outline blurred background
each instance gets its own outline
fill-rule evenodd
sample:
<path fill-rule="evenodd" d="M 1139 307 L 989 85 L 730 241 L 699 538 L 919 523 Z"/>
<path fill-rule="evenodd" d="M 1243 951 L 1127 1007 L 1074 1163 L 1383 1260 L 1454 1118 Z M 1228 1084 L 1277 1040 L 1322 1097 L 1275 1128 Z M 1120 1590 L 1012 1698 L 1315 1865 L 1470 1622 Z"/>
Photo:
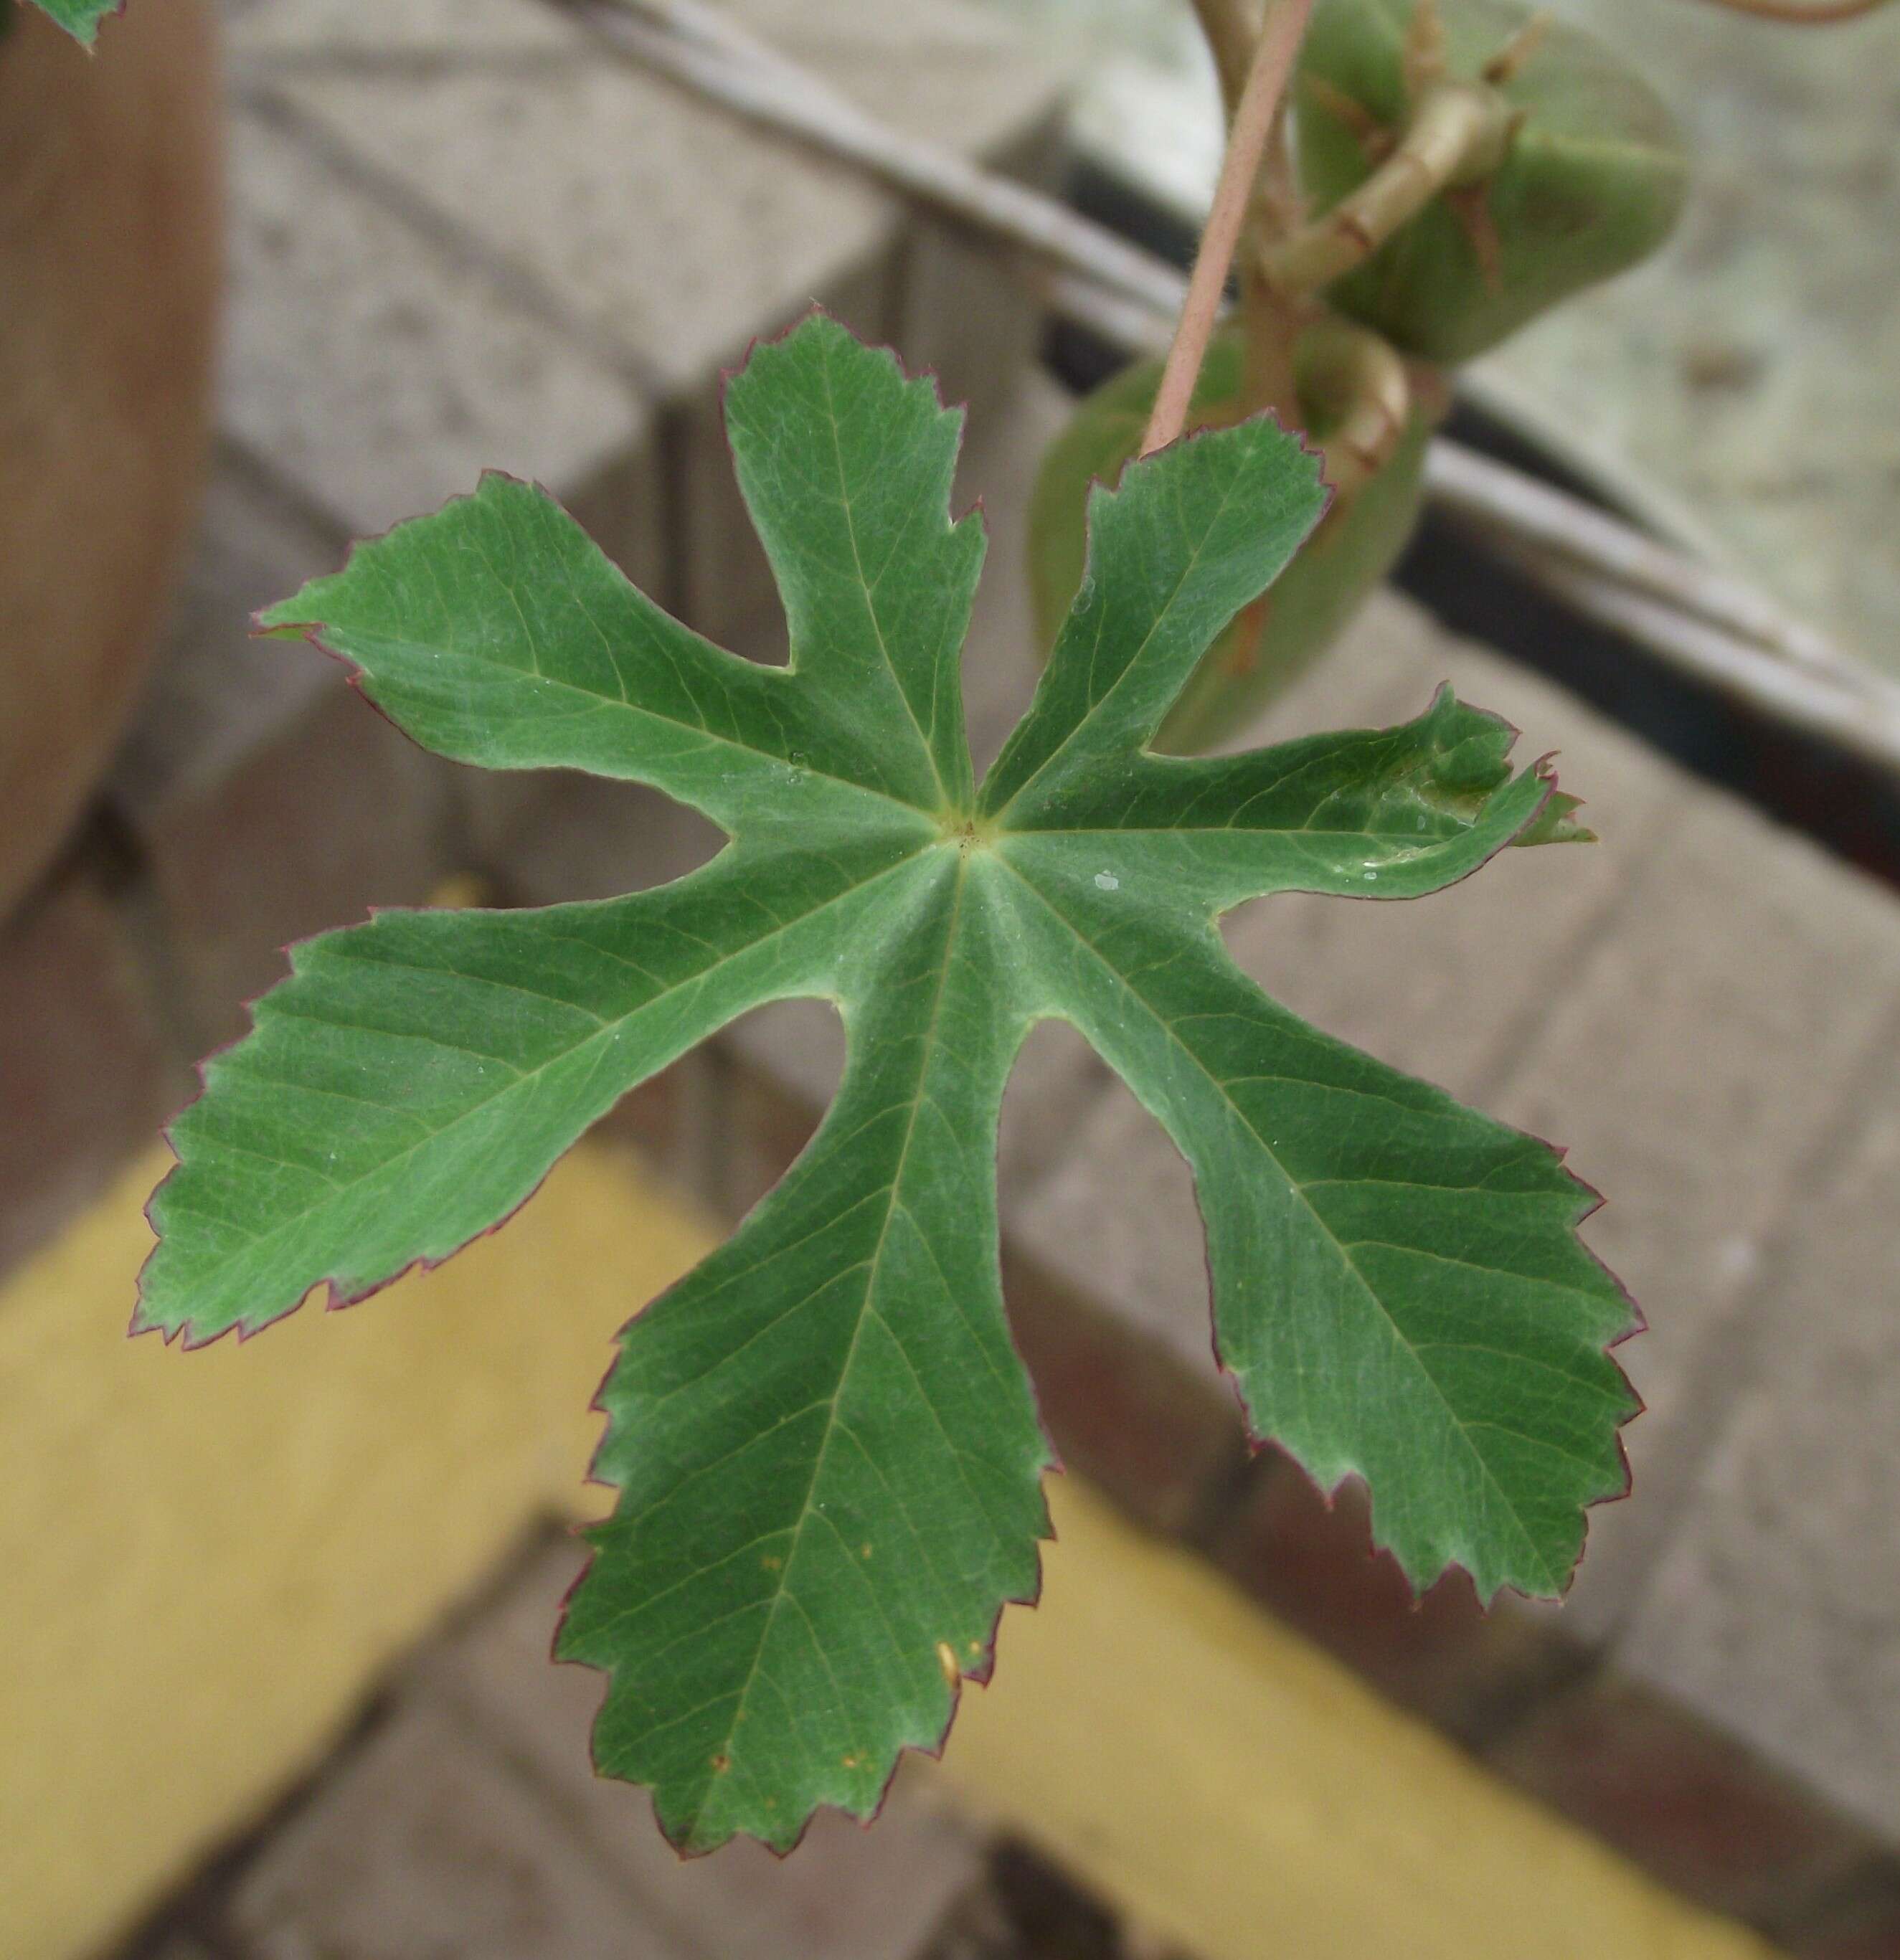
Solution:
<path fill-rule="evenodd" d="M 1647 1408 L 1628 1433 L 1635 1495 L 1599 1511 L 1570 1599 L 1483 1612 L 1456 1576 L 1413 1602 L 1349 1486 L 1330 1503 L 1275 1452 L 1252 1455 L 1209 1351 L 1200 1227 L 1186 1168 L 1120 1086 L 1060 1027 L 1038 1029 L 1010 1090 L 1001 1145 L 1006 1291 L 1065 1475 L 1042 1605 L 1005 1615 L 995 1685 L 969 1692 L 943 1764 L 910 1761 L 874 1828 L 828 1815 L 783 1864 L 746 1845 L 679 1866 L 642 1795 L 590 1774 L 593 1677 L 547 1662 L 613 1332 L 768 1189 L 811 1133 L 842 1055 L 835 1019 L 808 1003 L 753 1017 L 628 1099 L 506 1231 L 368 1306 L 189 1357 L 125 1338 L 166 1123 L 300 937 L 390 905 L 537 905 L 660 883 L 710 855 L 715 834 L 654 795 L 578 776 L 482 777 L 411 747 L 309 649 L 250 639 L 250 615 L 494 466 L 549 484 L 646 590 L 737 651 L 782 657 L 778 603 L 728 471 L 718 388 L 750 343 L 822 303 L 969 406 L 959 504 L 983 500 L 991 549 L 966 670 L 975 744 L 992 753 L 1036 680 L 1032 493 L 1080 400 L 1151 348 L 1206 205 L 1223 147 L 1219 89 L 1190 0 L 720 0 L 710 15 L 559 0 L 132 0 L 88 56 L 18 0 L 0 0 L 0 1960 L 393 1960 L 652 1955 L 658 1960 L 1372 1960 L 1380 1955 L 1900 1957 L 1900 422 L 1895 241 L 1900 234 L 1900 10 L 1811 30 L 1683 0 L 1553 0 L 1669 104 L 1691 170 L 1680 219 L 1654 255 L 1442 375 L 1403 349 L 1439 438 L 1390 568 L 1313 661 L 1222 732 L 1247 742 L 1415 713 L 1445 679 L 1561 758 L 1601 842 L 1512 861 L 1421 905 L 1277 899 L 1228 921 L 1236 956 L 1310 1020 L 1543 1137 L 1610 1199 L 1585 1233 L 1645 1307 L 1650 1331 L 1619 1352 Z M 946 199 L 995 180 L 1088 224 L 1056 262 L 1023 243 L 1045 204 Z M 715 98 L 759 53 L 795 132 Z"/>

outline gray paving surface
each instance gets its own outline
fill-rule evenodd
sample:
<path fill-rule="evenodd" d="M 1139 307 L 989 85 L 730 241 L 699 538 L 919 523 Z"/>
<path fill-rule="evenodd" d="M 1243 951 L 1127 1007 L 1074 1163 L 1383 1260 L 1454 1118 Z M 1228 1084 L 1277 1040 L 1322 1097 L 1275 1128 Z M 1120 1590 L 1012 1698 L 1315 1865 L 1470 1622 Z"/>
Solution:
<path fill-rule="evenodd" d="M 1020 1847 L 993 1841 L 903 1775 L 873 1828 L 826 1812 L 786 1860 L 743 1841 L 683 1862 L 662 1841 L 644 1793 L 593 1776 L 587 1745 L 601 1677 L 549 1662 L 550 1633 L 581 1558 L 571 1536 L 549 1527 L 444 1635 L 410 1660 L 365 1725 L 266 1827 L 195 1885 L 125 1960 L 1162 1960 L 1116 1919 Z"/>
<path fill-rule="evenodd" d="M 1622 1648 L 1631 1670 L 1720 1716 L 1724 1725 L 1840 1798 L 1890 1841 L 1900 1839 L 1900 1557 L 1896 1557 L 1896 1457 L 1900 1456 L 1900 1071 L 1894 1061 L 1900 1029 L 1890 1018 L 1819 1160 L 1797 1195 L 1802 1223 L 1781 1248 L 1733 1412 L 1682 1502 L 1681 1516 L 1634 1608 Z"/>

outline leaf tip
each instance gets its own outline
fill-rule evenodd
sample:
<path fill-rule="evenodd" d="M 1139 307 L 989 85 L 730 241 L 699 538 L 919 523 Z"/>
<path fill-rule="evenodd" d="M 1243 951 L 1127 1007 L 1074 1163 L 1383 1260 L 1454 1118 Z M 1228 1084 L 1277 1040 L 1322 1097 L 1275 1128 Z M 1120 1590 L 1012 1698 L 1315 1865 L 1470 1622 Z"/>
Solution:
<path fill-rule="evenodd" d="M 796 356 L 800 348 L 817 342 L 845 352 L 848 358 L 865 355 L 883 365 L 905 393 L 928 392 L 937 416 L 953 419 L 957 425 L 959 450 L 967 424 L 967 406 L 947 398 L 938 370 L 927 365 L 912 371 L 895 345 L 886 341 L 864 339 L 821 302 L 814 300 L 800 315 L 776 332 L 753 336 L 736 363 L 720 371 L 720 393 L 730 450 L 730 420 L 735 387 L 742 392 L 749 376 L 763 380 L 778 359 Z"/>
<path fill-rule="evenodd" d="M 1308 533 L 1316 528 L 1333 504 L 1336 493 L 1324 475 L 1324 453 L 1308 441 L 1305 431 L 1287 425 L 1271 410 L 1262 410 L 1236 422 L 1192 427 L 1163 447 L 1131 459 L 1125 467 L 1117 486 L 1100 485 L 1109 495 L 1119 495 L 1136 473 L 1148 474 L 1156 467 L 1176 466 L 1200 446 L 1252 450 L 1255 456 L 1297 459 L 1310 474 L 1313 507 Z"/>
<path fill-rule="evenodd" d="M 75 6 L 68 0 L 56 5 L 53 0 L 33 0 L 39 10 L 77 43 L 90 56 L 97 54 L 97 43 L 100 27 L 107 19 L 117 17 L 123 13 L 126 0 L 87 0 Z"/>
<path fill-rule="evenodd" d="M 999 1600 L 983 1633 L 934 1641 L 934 1659 L 947 1697 L 942 1722 L 934 1736 L 896 1743 L 867 1800 L 861 1803 L 819 1799 L 810 1801 L 767 1795 L 759 1808 L 774 1812 L 785 1803 L 785 1822 L 782 1827 L 760 1815 L 743 1823 L 707 1825 L 704 1797 L 670 1816 L 662 1811 L 659 1787 L 649 1786 L 656 1827 L 667 1844 L 683 1861 L 708 1855 L 736 1838 L 750 1838 L 781 1860 L 797 1850 L 821 1812 L 837 1811 L 868 1829 L 882 1815 L 908 1755 L 941 1760 L 955 1725 L 965 1683 L 987 1686 L 993 1677 L 1001 1621 L 1012 1605 L 1034 1610 L 1040 1602 L 1045 1575 L 1040 1547 L 1057 1536 L 1045 1503 L 1031 1580 L 1026 1590 Z M 594 1776 L 605 1780 L 638 1783 L 638 1779 L 613 1767 L 601 1734 L 611 1708 L 615 1668 L 571 1650 L 568 1639 L 571 1612 L 599 1562 L 611 1519 L 574 1527 L 574 1535 L 587 1546 L 587 1558 L 562 1598 L 549 1649 L 552 1664 L 583 1666 L 606 1676 L 610 1686 L 590 1731 L 589 1759 Z M 847 1771 L 875 1768 L 874 1757 L 855 1748 L 842 1760 Z M 730 1768 L 729 1751 L 711 1760 L 715 1777 Z M 590 1474 L 589 1481 L 608 1481 Z"/>
<path fill-rule="evenodd" d="M 1555 752 L 1552 750 L 1539 759 L 1532 767 L 1537 779 L 1548 786 L 1548 793 L 1539 812 L 1513 841 L 1518 848 L 1532 848 L 1545 845 L 1596 842 L 1600 841 L 1596 831 L 1577 819 L 1576 813 L 1583 807 L 1583 800 L 1558 788 Z"/>

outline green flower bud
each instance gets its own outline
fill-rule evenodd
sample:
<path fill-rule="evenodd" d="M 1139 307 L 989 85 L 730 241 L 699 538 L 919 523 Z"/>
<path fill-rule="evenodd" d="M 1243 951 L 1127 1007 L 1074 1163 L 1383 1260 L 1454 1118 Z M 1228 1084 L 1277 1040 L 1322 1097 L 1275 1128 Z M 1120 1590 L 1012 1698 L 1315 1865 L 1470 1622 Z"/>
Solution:
<path fill-rule="evenodd" d="M 1510 115 L 1504 152 L 1437 196 L 1365 261 L 1326 288 L 1329 302 L 1407 352 L 1446 364 L 1470 360 L 1569 294 L 1627 269 L 1658 247 L 1676 221 L 1687 184 L 1687 159 L 1669 110 L 1637 75 L 1588 34 L 1510 0 L 1440 0 L 1445 82 L 1494 90 Z M 1402 138 L 1431 81 L 1418 74 L 1414 22 L 1420 0 L 1320 0 L 1299 66 L 1296 126 L 1303 183 L 1316 216 L 1363 185 Z"/>

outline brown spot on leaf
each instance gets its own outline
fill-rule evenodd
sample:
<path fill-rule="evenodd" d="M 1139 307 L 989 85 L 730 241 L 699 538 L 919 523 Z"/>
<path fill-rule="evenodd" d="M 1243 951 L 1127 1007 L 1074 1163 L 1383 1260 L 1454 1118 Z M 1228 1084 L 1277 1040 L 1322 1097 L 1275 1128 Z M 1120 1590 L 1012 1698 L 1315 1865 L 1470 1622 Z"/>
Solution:
<path fill-rule="evenodd" d="M 1230 632 L 1223 661 L 1225 673 L 1236 678 L 1243 677 L 1252 673 L 1259 663 L 1260 648 L 1270 612 L 1269 597 L 1263 595 L 1241 612 Z"/>

